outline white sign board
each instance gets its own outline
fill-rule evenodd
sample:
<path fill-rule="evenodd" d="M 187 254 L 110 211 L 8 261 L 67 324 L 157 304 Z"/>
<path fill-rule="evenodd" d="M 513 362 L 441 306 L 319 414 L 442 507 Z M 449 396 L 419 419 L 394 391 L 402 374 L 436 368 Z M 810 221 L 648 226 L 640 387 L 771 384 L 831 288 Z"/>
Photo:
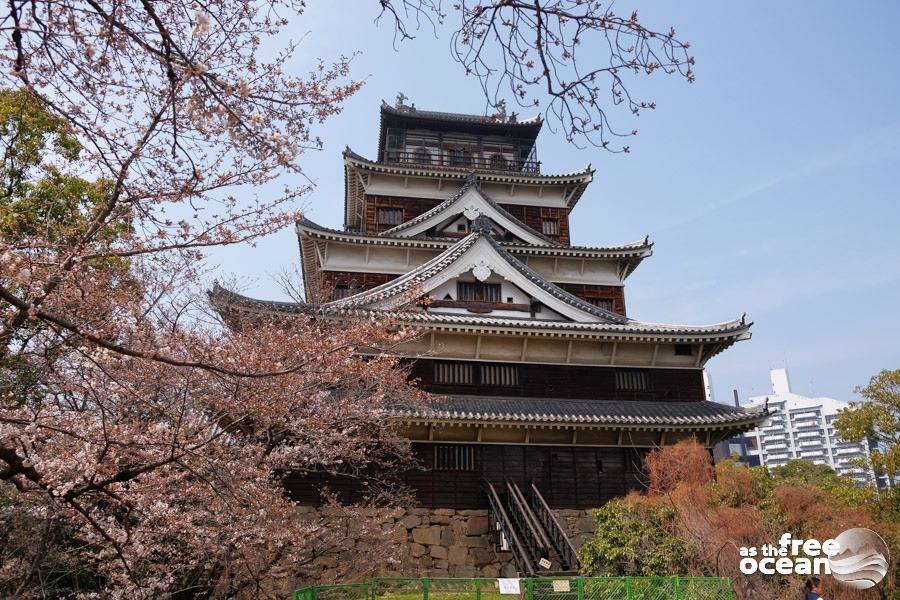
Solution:
<path fill-rule="evenodd" d="M 541 558 L 539 561 L 539 566 L 545 569 L 549 569 L 552 565 L 551 561 L 549 559 L 545 558 Z"/>
<path fill-rule="evenodd" d="M 500 594 L 520 594 L 520 590 L 519 579 L 515 578 L 499 578 L 498 582 Z"/>
<path fill-rule="evenodd" d="M 570 584 L 569 580 L 554 580 L 552 583 L 552 588 L 554 592 L 571 592 Z"/>

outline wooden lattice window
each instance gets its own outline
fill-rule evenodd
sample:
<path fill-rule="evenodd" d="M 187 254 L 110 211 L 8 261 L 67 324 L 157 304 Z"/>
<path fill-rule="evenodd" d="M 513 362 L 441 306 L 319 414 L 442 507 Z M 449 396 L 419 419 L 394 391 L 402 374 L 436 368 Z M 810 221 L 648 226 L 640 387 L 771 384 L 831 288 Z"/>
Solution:
<path fill-rule="evenodd" d="M 542 231 L 544 235 L 551 236 L 559 236 L 559 220 L 555 218 L 542 218 Z"/>
<path fill-rule="evenodd" d="M 490 165 L 491 169 L 498 170 L 507 170 L 509 167 L 507 159 L 500 153 L 496 153 L 490 156 Z"/>
<path fill-rule="evenodd" d="M 457 282 L 457 299 L 461 301 L 501 302 L 501 285 L 499 284 L 476 282 Z"/>
<path fill-rule="evenodd" d="M 388 207 L 378 207 L 376 216 L 377 224 L 380 225 L 394 226 L 402 223 L 404 214 L 402 208 Z"/>
<path fill-rule="evenodd" d="M 455 167 L 469 167 L 472 163 L 472 152 L 467 149 L 452 149 L 450 155 L 451 165 Z"/>
<path fill-rule="evenodd" d="M 435 363 L 434 379 L 437 384 L 467 384 L 469 385 L 474 383 L 474 375 L 473 364 L 440 361 Z"/>
<path fill-rule="evenodd" d="M 490 365 L 486 364 L 481 366 L 481 385 L 487 385 L 505 387 L 515 387 L 519 385 L 519 370 L 517 366 L 513 365 Z"/>
<path fill-rule="evenodd" d="M 647 372 L 642 370 L 619 370 L 615 372 L 616 380 L 616 389 L 620 391 L 642 391 L 647 389 L 647 381 L 648 379 Z"/>
<path fill-rule="evenodd" d="M 434 448 L 434 470 L 441 471 L 473 471 L 477 470 L 477 458 L 476 447 L 469 445 L 436 445 Z"/>

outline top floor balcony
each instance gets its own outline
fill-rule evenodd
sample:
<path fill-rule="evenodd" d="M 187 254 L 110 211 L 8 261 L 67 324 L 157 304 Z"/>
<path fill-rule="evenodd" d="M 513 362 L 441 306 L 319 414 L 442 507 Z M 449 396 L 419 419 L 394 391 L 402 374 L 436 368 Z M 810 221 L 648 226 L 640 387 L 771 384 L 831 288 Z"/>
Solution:
<path fill-rule="evenodd" d="M 388 129 L 381 158 L 382 163 L 453 168 L 470 171 L 521 172 L 539 175 L 541 163 L 537 160 L 535 147 L 533 141 L 510 138 L 498 138 Z"/>

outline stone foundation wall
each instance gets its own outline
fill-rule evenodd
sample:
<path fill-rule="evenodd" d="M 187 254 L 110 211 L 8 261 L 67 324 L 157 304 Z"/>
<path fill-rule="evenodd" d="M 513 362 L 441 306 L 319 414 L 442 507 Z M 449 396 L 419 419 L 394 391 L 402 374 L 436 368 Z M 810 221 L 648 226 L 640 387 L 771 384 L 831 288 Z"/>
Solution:
<path fill-rule="evenodd" d="M 576 510 L 554 509 L 553 511 L 557 519 L 577 550 L 579 550 L 585 541 L 594 535 L 596 524 L 593 514 L 593 509 Z"/>
<path fill-rule="evenodd" d="M 514 577 L 516 572 L 510 552 L 496 552 L 490 534 L 488 510 L 421 509 L 408 509 L 405 516 L 396 522 L 406 530 L 406 543 L 401 546 L 401 571 L 405 574 L 412 572 L 434 577 Z"/>
<path fill-rule="evenodd" d="M 360 579 L 371 576 L 460 577 L 515 577 L 517 573 L 511 552 L 496 552 L 487 510 L 468 510 L 415 508 L 407 509 L 396 508 L 375 511 L 369 516 L 377 522 L 375 535 L 388 543 L 384 551 L 396 556 L 396 560 L 363 560 L 364 564 L 360 564 L 360 558 L 370 546 L 371 540 L 356 538 L 352 529 L 348 529 L 338 551 L 324 554 L 307 566 L 304 579 L 310 582 L 322 582 L 353 575 Z M 556 516 L 577 549 L 594 533 L 594 521 L 590 510 L 554 510 Z M 328 509 L 303 508 L 312 517 L 324 519 L 323 524 L 327 527 L 340 526 L 329 522 Z M 336 573 L 350 565 L 355 565 L 349 573 Z"/>
<path fill-rule="evenodd" d="M 516 577 L 516 570 L 510 552 L 495 552 L 487 510 L 473 510 L 402 508 L 373 510 L 368 516 L 370 525 L 364 535 L 339 516 L 332 515 L 329 508 L 316 509 L 305 505 L 301 510 L 325 529 L 338 534 L 339 544 L 332 544 L 302 568 L 304 584 L 349 579 L 360 580 L 374 576 L 448 577 Z"/>

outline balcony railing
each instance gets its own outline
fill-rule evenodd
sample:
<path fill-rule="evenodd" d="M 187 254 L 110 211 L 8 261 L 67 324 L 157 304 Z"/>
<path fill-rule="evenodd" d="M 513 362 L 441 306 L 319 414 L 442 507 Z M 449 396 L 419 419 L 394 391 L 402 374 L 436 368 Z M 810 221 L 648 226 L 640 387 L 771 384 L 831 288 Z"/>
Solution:
<path fill-rule="evenodd" d="M 449 152 L 412 152 L 389 150 L 384 155 L 384 163 L 410 165 L 447 167 L 468 170 L 479 170 L 513 172 L 540 173 L 540 161 L 528 159 L 512 159 L 498 154 L 490 155 L 482 155 L 473 153 Z"/>

